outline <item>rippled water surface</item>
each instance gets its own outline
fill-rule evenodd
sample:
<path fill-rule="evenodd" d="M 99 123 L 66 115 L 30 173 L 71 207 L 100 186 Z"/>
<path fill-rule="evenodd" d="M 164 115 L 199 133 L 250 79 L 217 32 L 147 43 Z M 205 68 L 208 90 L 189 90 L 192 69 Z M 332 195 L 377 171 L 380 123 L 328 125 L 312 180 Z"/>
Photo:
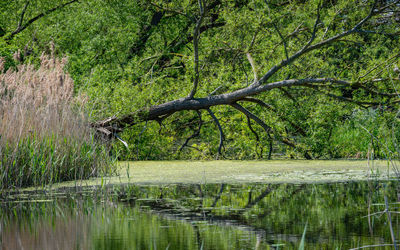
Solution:
<path fill-rule="evenodd" d="M 399 212 L 398 193 L 398 183 L 352 182 L 347 183 L 313 184 L 294 185 L 286 184 L 242 184 L 238 185 L 218 184 L 192 185 L 136 186 L 130 185 L 101 188 L 90 187 L 77 189 L 65 189 L 49 194 L 35 192 L 3 197 L 0 207 L 0 223 L 1 249 L 173 249 L 299 249 L 304 234 L 305 249 L 348 249 L 368 245 L 392 244 L 387 216 L 378 212 L 385 210 L 384 195 L 388 197 L 390 211 Z M 400 238 L 399 214 L 392 213 L 392 223 L 396 238 Z M 392 249 L 391 245 L 378 249 Z"/>

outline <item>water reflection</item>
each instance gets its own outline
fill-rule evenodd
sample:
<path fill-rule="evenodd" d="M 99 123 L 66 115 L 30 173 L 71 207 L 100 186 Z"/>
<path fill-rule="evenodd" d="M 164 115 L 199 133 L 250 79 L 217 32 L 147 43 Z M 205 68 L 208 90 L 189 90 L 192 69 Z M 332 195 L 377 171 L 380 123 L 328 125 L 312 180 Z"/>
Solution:
<path fill-rule="evenodd" d="M 203 185 L 131 186 L 115 186 L 94 190 L 65 190 L 57 194 L 25 194 L 10 202 L 10 197 L 1 203 L 0 213 L 1 221 L 1 249 L 298 249 L 306 223 L 306 249 L 347 249 L 365 245 L 391 243 L 391 239 L 386 216 L 373 216 L 368 221 L 368 212 L 373 213 L 384 210 L 382 205 L 384 193 L 388 195 L 392 211 L 399 211 L 397 200 L 397 183 L 373 184 L 365 182 L 290 185 L 289 184 L 275 185 L 256 184 L 244 185 L 213 184 Z M 392 214 L 395 232 L 399 232 L 399 214 Z"/>

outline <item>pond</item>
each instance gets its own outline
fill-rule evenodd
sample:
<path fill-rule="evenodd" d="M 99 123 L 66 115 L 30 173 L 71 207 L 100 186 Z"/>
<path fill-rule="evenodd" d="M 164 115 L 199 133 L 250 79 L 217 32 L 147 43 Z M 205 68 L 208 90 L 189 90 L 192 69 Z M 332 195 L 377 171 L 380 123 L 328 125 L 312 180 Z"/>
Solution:
<path fill-rule="evenodd" d="M 389 224 L 386 214 L 378 213 L 385 210 L 384 195 L 388 198 L 391 211 L 399 212 L 400 204 L 398 200 L 398 182 L 357 182 L 318 184 L 202 184 L 180 185 L 175 184 L 161 185 L 116 185 L 105 187 L 65 188 L 49 193 L 35 191 L 16 194 L 2 198 L 0 210 L 0 245 L 2 249 L 136 249 L 299 249 L 304 241 L 304 249 L 349 249 L 369 245 L 392 244 Z M 392 213 L 392 224 L 396 238 L 400 238 L 399 214 Z M 392 249 L 391 245 L 379 249 Z"/>

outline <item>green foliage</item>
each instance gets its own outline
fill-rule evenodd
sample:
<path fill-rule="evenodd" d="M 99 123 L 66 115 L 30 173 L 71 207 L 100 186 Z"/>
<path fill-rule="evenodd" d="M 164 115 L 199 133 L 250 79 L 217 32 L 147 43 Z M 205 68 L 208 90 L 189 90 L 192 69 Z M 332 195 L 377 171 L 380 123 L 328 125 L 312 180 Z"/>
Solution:
<path fill-rule="evenodd" d="M 50 51 L 49 42 L 54 42 L 56 54 L 69 56 L 67 68 L 75 82 L 75 92 L 83 92 L 88 95 L 92 121 L 109 116 L 128 114 L 147 107 L 186 96 L 190 92 L 194 76 L 194 64 L 192 38 L 198 11 L 197 1 L 132 1 L 88 0 L 74 3 L 40 18 L 10 41 L 0 43 L 0 55 L 7 58 L 8 67 L 12 67 L 10 57 L 16 50 L 29 51 L 23 60 L 35 62 L 42 51 Z M 253 82 L 253 72 L 245 53 L 250 52 L 254 60 L 259 77 L 286 57 L 286 51 L 290 56 L 303 47 L 310 37 L 314 26 L 319 1 L 274 1 L 249 0 L 245 1 L 210 1 L 208 11 L 203 23 L 205 28 L 200 37 L 199 51 L 200 63 L 200 87 L 195 97 L 203 97 L 213 93 L 225 93 L 245 87 Z M 357 101 L 387 103 L 388 97 L 371 94 L 364 89 L 354 89 L 350 87 L 329 87 L 325 89 L 297 88 L 285 88 L 264 93 L 257 97 L 273 106 L 275 110 L 267 110 L 253 104 L 243 104 L 273 129 L 273 156 L 301 158 L 307 153 L 315 158 L 366 157 L 371 139 L 362 127 L 386 133 L 389 123 L 395 122 L 394 113 L 398 107 L 385 107 L 374 121 L 378 123 L 374 129 L 357 116 L 359 105 L 349 102 L 340 102 L 328 94 Z M 391 65 L 399 62 L 398 57 L 393 57 L 399 50 L 398 37 L 378 34 L 355 33 L 336 43 L 314 51 L 274 75 L 269 81 L 291 78 L 330 77 L 344 79 L 351 81 L 362 80 L 366 87 L 372 87 L 379 92 L 391 92 L 399 82 L 387 80 L 375 84 L 368 80 L 374 78 L 395 78 Z M 204 122 L 200 135 L 189 142 L 189 146 L 178 152 L 179 148 L 198 127 L 197 114 L 193 112 L 182 112 L 171 116 L 160 125 L 150 121 L 143 132 L 144 122 L 125 131 L 122 136 L 131 147 L 128 151 L 117 141 L 114 146 L 123 159 L 206 159 L 215 157 L 219 141 L 219 133 L 206 111 L 202 113 Z M 267 134 L 255 123 L 252 128 L 257 132 L 259 139 L 250 131 L 245 117 L 228 107 L 212 107 L 225 131 L 225 157 L 237 159 L 267 158 L 271 141 Z M 314 44 L 353 26 L 369 13 L 372 1 L 323 1 L 320 20 Z M 24 5 L 24 1 L 14 1 L 11 5 L 0 4 L 0 16 L 4 17 L 13 12 L 13 18 L 0 18 L 0 26 L 9 34 L 17 27 Z M 63 1 L 34 1 L 28 7 L 24 19 L 26 21 L 45 10 L 58 6 Z M 384 33 L 396 32 L 397 22 L 394 16 L 384 25 L 380 25 L 378 31 Z M 372 21 L 363 26 L 364 30 L 374 30 L 379 23 Z M 281 143 L 286 137 L 298 145 L 294 148 Z"/>

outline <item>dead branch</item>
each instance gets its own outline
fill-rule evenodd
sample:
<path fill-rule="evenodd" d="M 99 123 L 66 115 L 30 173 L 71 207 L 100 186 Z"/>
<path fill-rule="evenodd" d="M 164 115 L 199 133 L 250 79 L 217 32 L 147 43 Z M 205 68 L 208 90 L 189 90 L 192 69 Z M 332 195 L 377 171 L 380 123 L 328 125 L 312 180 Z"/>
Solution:
<path fill-rule="evenodd" d="M 215 115 L 211 110 L 212 109 L 207 109 L 208 112 L 213 119 L 219 130 L 220 138 L 218 150 L 217 160 L 220 155 L 222 156 L 222 149 L 224 145 L 223 146 L 224 139 L 225 141 L 225 136 L 223 132 L 222 128 L 219 121 Z"/>
<path fill-rule="evenodd" d="M 269 126 L 263 121 L 258 117 L 248 110 L 237 103 L 236 103 L 229 104 L 236 109 L 241 112 L 255 121 L 269 134 L 269 132 L 273 132 L 272 128 Z M 287 138 L 280 136 L 279 138 L 275 138 L 277 139 L 283 143 L 293 148 L 297 148 L 296 144 Z M 312 159 L 312 158 L 306 151 L 304 155 L 306 159 Z"/>
<path fill-rule="evenodd" d="M 196 110 L 197 113 L 199 118 L 199 122 L 198 129 L 189 137 L 188 137 L 179 149 L 178 151 L 180 152 L 184 149 L 183 148 L 187 146 L 190 140 L 194 138 L 199 136 L 200 134 L 201 129 L 203 124 L 201 113 L 199 110 Z"/>
<path fill-rule="evenodd" d="M 27 28 L 36 21 L 41 18 L 53 12 L 63 8 L 66 6 L 76 2 L 78 2 L 78 0 L 72 0 L 70 1 L 65 3 L 57 6 L 53 8 L 41 13 L 34 17 L 30 19 L 29 19 L 23 26 L 21 20 L 22 22 L 29 0 L 28 2 L 25 6 L 23 12 L 21 16 L 20 22 L 16 30 L 11 33 L 6 39 L 7 40 L 12 40 L 15 36 L 16 35 L 21 32 Z"/>
<path fill-rule="evenodd" d="M 259 157 L 262 156 L 263 150 L 262 144 L 261 146 L 260 143 L 260 139 L 258 134 L 253 128 L 251 124 L 251 119 L 247 116 L 246 115 L 247 121 L 247 123 L 250 130 L 255 136 L 257 144 L 260 148 L 260 155 L 258 155 Z"/>
<path fill-rule="evenodd" d="M 272 23 L 274 27 L 282 41 L 284 48 L 286 59 L 287 61 L 289 58 L 289 56 L 287 48 L 287 44 L 285 39 L 275 23 L 274 21 L 273 23 Z"/>
<path fill-rule="evenodd" d="M 399 57 L 400 57 L 400 53 L 399 53 L 395 55 L 381 63 L 377 65 L 368 71 L 363 75 L 358 78 L 359 79 L 361 79 L 365 77 L 372 72 L 383 65 L 385 65 L 386 66 L 391 64 L 395 62 L 392 62 Z"/>
<path fill-rule="evenodd" d="M 279 113 L 274 107 L 266 103 L 259 99 L 251 97 L 246 97 L 239 101 L 244 101 L 251 102 L 255 103 L 273 112 L 278 115 L 279 118 L 284 121 L 287 122 L 299 132 L 302 136 L 306 136 L 306 132 L 298 125 L 291 121 L 286 117 L 280 114 Z"/>
<path fill-rule="evenodd" d="M 20 29 L 22 26 L 23 21 L 24 17 L 25 14 L 29 4 L 30 4 L 30 0 L 28 0 L 25 5 L 22 11 L 19 22 L 17 28 L 18 29 Z"/>
<path fill-rule="evenodd" d="M 348 82 L 331 78 L 307 78 L 305 79 L 292 79 L 279 81 L 267 84 L 268 85 L 260 85 L 256 86 L 252 85 L 229 93 L 207 96 L 208 97 L 190 99 L 186 98 L 182 98 L 146 108 L 118 118 L 114 116 L 101 121 L 98 121 L 91 124 L 92 127 L 97 128 L 101 127 L 108 130 L 120 129 L 121 130 L 126 127 L 129 127 L 142 121 L 151 120 L 158 120 L 167 114 L 170 115 L 176 112 L 186 110 L 193 110 L 208 109 L 213 106 L 224 105 L 230 105 L 247 97 L 259 94 L 276 88 L 298 86 L 305 86 L 308 84 L 336 82 Z"/>
<path fill-rule="evenodd" d="M 249 62 L 252 68 L 254 80 L 253 82 L 257 82 L 258 81 L 257 70 L 255 63 L 250 53 L 248 52 L 247 51 L 246 55 Z"/>
<path fill-rule="evenodd" d="M 199 80 L 199 63 L 198 46 L 200 35 L 200 30 L 201 24 L 203 20 L 205 12 L 205 6 L 203 0 L 198 0 L 199 7 L 200 11 L 200 16 L 196 23 L 195 29 L 193 33 L 193 37 L 194 57 L 194 66 L 195 76 L 193 82 L 193 87 L 189 95 L 188 96 L 189 99 L 192 99 L 194 96 L 196 94 Z"/>
<path fill-rule="evenodd" d="M 303 55 L 307 53 L 322 47 L 330 44 L 344 37 L 354 33 L 365 23 L 375 14 L 380 12 L 375 12 L 376 0 L 373 5 L 369 14 L 351 29 L 343 32 L 337 35 L 322 41 L 316 44 L 311 45 L 315 38 L 315 34 L 317 29 L 317 25 L 319 21 L 319 6 L 318 9 L 317 18 L 315 23 L 313 32 L 311 37 L 307 44 L 301 49 L 293 55 L 287 59 L 282 61 L 278 64 L 272 67 L 255 85 L 260 85 L 266 82 L 273 75 L 278 71 L 284 67 L 290 64 Z"/>
<path fill-rule="evenodd" d="M 269 126 L 263 121 L 258 117 L 248 110 L 239 104 L 237 103 L 232 103 L 231 106 L 233 107 L 244 114 L 248 117 L 255 121 L 257 123 L 264 129 L 266 133 L 268 133 L 272 131 L 272 128 Z"/>

